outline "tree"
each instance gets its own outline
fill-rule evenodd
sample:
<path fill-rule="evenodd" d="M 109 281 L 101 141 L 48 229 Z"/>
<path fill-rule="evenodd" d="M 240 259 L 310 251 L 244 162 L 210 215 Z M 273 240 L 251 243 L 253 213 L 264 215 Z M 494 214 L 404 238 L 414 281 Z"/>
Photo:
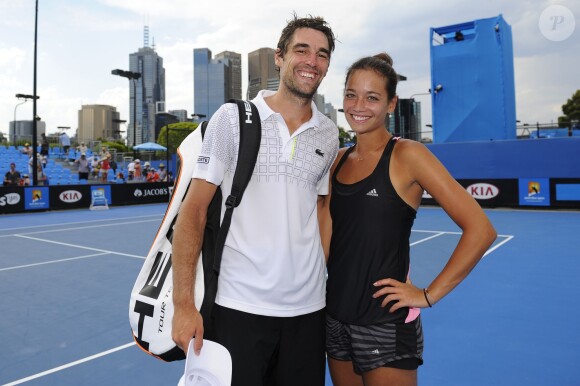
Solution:
<path fill-rule="evenodd" d="M 192 132 L 198 127 L 199 123 L 185 122 L 179 122 L 163 126 L 161 129 L 159 135 L 157 139 L 157 143 L 167 147 L 170 154 L 175 153 L 177 149 L 183 140 Z"/>
<path fill-rule="evenodd" d="M 128 149 L 126 145 L 121 141 L 104 141 L 99 145 L 102 147 L 106 147 L 109 151 L 113 149 L 115 149 L 117 153 L 123 153 L 128 151 Z"/>
<path fill-rule="evenodd" d="M 339 132 L 339 145 L 340 147 L 349 146 L 355 143 L 356 143 L 356 134 L 355 136 L 351 130 L 351 132 L 347 132 L 344 128 L 339 126 L 338 128 Z"/>
<path fill-rule="evenodd" d="M 562 107 L 562 111 L 565 115 L 558 118 L 558 122 L 560 127 L 572 127 L 573 123 L 580 121 L 580 90 L 576 90 L 576 91 L 572 96 Z"/>

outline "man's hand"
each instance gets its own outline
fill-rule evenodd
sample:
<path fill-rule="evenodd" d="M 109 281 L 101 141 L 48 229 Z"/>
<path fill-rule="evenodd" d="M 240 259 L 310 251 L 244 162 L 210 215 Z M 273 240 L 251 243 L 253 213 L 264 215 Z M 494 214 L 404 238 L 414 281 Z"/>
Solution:
<path fill-rule="evenodd" d="M 174 315 L 172 325 L 172 338 L 177 345 L 187 354 L 189 343 L 192 338 L 195 338 L 194 345 L 194 350 L 196 355 L 199 355 L 203 344 L 203 336 L 204 332 L 202 316 L 193 304 L 186 305 L 184 304 L 179 306 L 175 305 Z"/>

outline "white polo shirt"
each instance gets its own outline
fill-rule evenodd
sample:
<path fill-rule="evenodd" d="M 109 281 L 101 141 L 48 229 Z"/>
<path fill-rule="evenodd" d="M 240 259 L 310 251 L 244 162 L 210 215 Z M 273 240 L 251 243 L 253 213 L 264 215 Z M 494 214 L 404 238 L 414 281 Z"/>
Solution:
<path fill-rule="evenodd" d="M 260 315 L 285 317 L 301 315 L 320 310 L 325 307 L 325 264 L 319 233 L 317 215 L 317 195 L 328 195 L 328 173 L 338 151 L 338 131 L 335 124 L 311 105 L 313 117 L 291 135 L 281 115 L 271 110 L 262 98 L 274 92 L 261 91 L 253 101 L 259 111 L 262 128 L 261 146 L 252 178 L 245 192 L 241 203 L 234 211 L 223 254 L 216 303 L 229 308 Z M 230 191 L 238 153 L 239 130 L 237 105 L 229 103 L 222 106 L 212 117 L 207 127 L 200 158 L 205 161 L 198 164 L 193 176 L 221 186 L 224 202 Z"/>

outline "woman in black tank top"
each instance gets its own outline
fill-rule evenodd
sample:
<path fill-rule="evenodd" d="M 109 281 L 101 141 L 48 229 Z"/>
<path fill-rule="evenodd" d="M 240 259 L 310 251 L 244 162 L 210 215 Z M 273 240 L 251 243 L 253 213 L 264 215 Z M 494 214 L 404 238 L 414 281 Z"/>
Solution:
<path fill-rule="evenodd" d="M 422 337 L 418 320 L 419 308 L 431 307 L 458 285 L 470 272 L 496 238 L 496 232 L 477 202 L 460 186 L 423 144 L 414 141 L 394 138 L 384 126 L 388 115 L 394 111 L 397 101 L 396 91 L 397 75 L 392 66 L 392 59 L 385 53 L 357 60 L 349 69 L 346 78 L 343 106 L 346 119 L 357 137 L 357 144 L 352 148 L 340 150 L 331 173 L 331 194 L 326 197 L 320 217 L 321 234 L 328 261 L 327 302 L 327 352 L 333 385 L 417 385 L 417 366 L 422 363 Z M 462 235 L 446 266 L 426 289 L 418 288 L 409 281 L 409 235 L 424 189 L 430 194 L 462 230 Z M 415 352 L 401 352 L 400 328 L 415 321 L 416 329 Z M 391 338 L 385 339 L 382 347 L 371 350 L 372 357 L 361 354 L 375 336 L 374 331 Z"/>

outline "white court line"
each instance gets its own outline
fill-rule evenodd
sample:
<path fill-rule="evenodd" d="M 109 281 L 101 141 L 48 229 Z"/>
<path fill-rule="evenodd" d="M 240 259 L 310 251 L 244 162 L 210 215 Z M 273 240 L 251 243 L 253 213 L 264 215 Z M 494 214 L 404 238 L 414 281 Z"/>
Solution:
<path fill-rule="evenodd" d="M 17 269 L 26 268 L 43 265 L 57 263 L 67 261 L 82 259 L 91 257 L 100 256 L 108 254 L 109 253 L 96 253 L 98 254 L 93 254 L 75 257 L 49 261 L 31 264 L 16 266 L 5 268 L 0 268 L 0 272 L 5 271 Z"/>
<path fill-rule="evenodd" d="M 446 234 L 461 235 L 464 233 L 462 232 L 446 231 L 442 231 L 422 230 L 414 230 L 413 228 L 412 232 L 429 233 L 439 233 Z M 510 239 L 515 237 L 514 235 L 510 235 L 498 234 L 497 237 L 501 237 L 510 238 Z"/>
<path fill-rule="evenodd" d="M 438 237 L 444 234 L 462 235 L 462 232 L 433 231 L 427 230 L 411 230 L 415 232 L 428 233 L 438 233 L 428 238 L 419 240 L 415 242 L 410 244 L 411 247 L 415 245 L 433 238 Z M 482 258 L 486 256 L 494 251 L 501 246 L 509 241 L 516 236 L 510 235 L 497 235 L 497 237 L 501 237 L 506 238 L 487 250 L 482 257 Z"/>
<path fill-rule="evenodd" d="M 61 245 L 94 251 L 99 252 L 124 256 L 140 258 L 141 259 L 145 259 L 145 257 L 137 255 L 130 254 L 101 249 L 94 248 L 78 245 L 50 240 L 43 239 L 22 235 L 16 233 L 15 237 L 19 237 L 28 239 Z"/>
<path fill-rule="evenodd" d="M 59 228 L 41 231 L 20 233 L 20 235 L 25 235 L 38 234 L 60 232 L 74 230 L 82 230 L 94 228 L 109 227 L 113 226 L 133 224 L 150 222 L 159 221 L 159 219 L 152 219 L 150 220 L 146 220 L 126 222 L 113 223 L 94 225 L 85 226 L 81 228 L 77 227 L 73 228 Z M 6 235 L 0 235 L 0 238 L 2 238 L 14 236 L 14 234 L 10 234 Z"/>
<path fill-rule="evenodd" d="M 41 225 L 29 226 L 9 228 L 4 228 L 0 229 L 0 231 L 9 231 L 23 229 L 27 229 L 43 227 L 49 227 L 65 225 L 69 225 L 89 223 L 90 224 L 97 222 L 104 222 L 106 221 L 113 222 L 117 220 L 122 220 L 138 218 L 152 217 L 156 216 L 159 217 L 163 217 L 164 214 L 152 215 L 135 216 L 129 217 L 109 218 L 107 219 L 91 220 L 63 223 L 58 223 Z"/>
<path fill-rule="evenodd" d="M 486 251 L 482 258 L 486 256 L 502 245 L 514 238 L 514 236 L 502 235 L 498 235 L 498 237 L 506 237 L 506 239 L 500 242 L 491 248 Z"/>
<path fill-rule="evenodd" d="M 21 384 L 59 371 L 90 361 L 101 357 L 127 348 L 135 345 L 135 341 L 100 353 L 66 364 L 40 373 L 39 373 L 2 385 L 3 386 L 12 386 Z"/>
<path fill-rule="evenodd" d="M 414 242 L 410 244 L 410 246 L 414 246 L 415 245 L 423 242 L 440 236 L 445 234 L 447 232 L 440 232 L 436 234 L 420 240 Z"/>

